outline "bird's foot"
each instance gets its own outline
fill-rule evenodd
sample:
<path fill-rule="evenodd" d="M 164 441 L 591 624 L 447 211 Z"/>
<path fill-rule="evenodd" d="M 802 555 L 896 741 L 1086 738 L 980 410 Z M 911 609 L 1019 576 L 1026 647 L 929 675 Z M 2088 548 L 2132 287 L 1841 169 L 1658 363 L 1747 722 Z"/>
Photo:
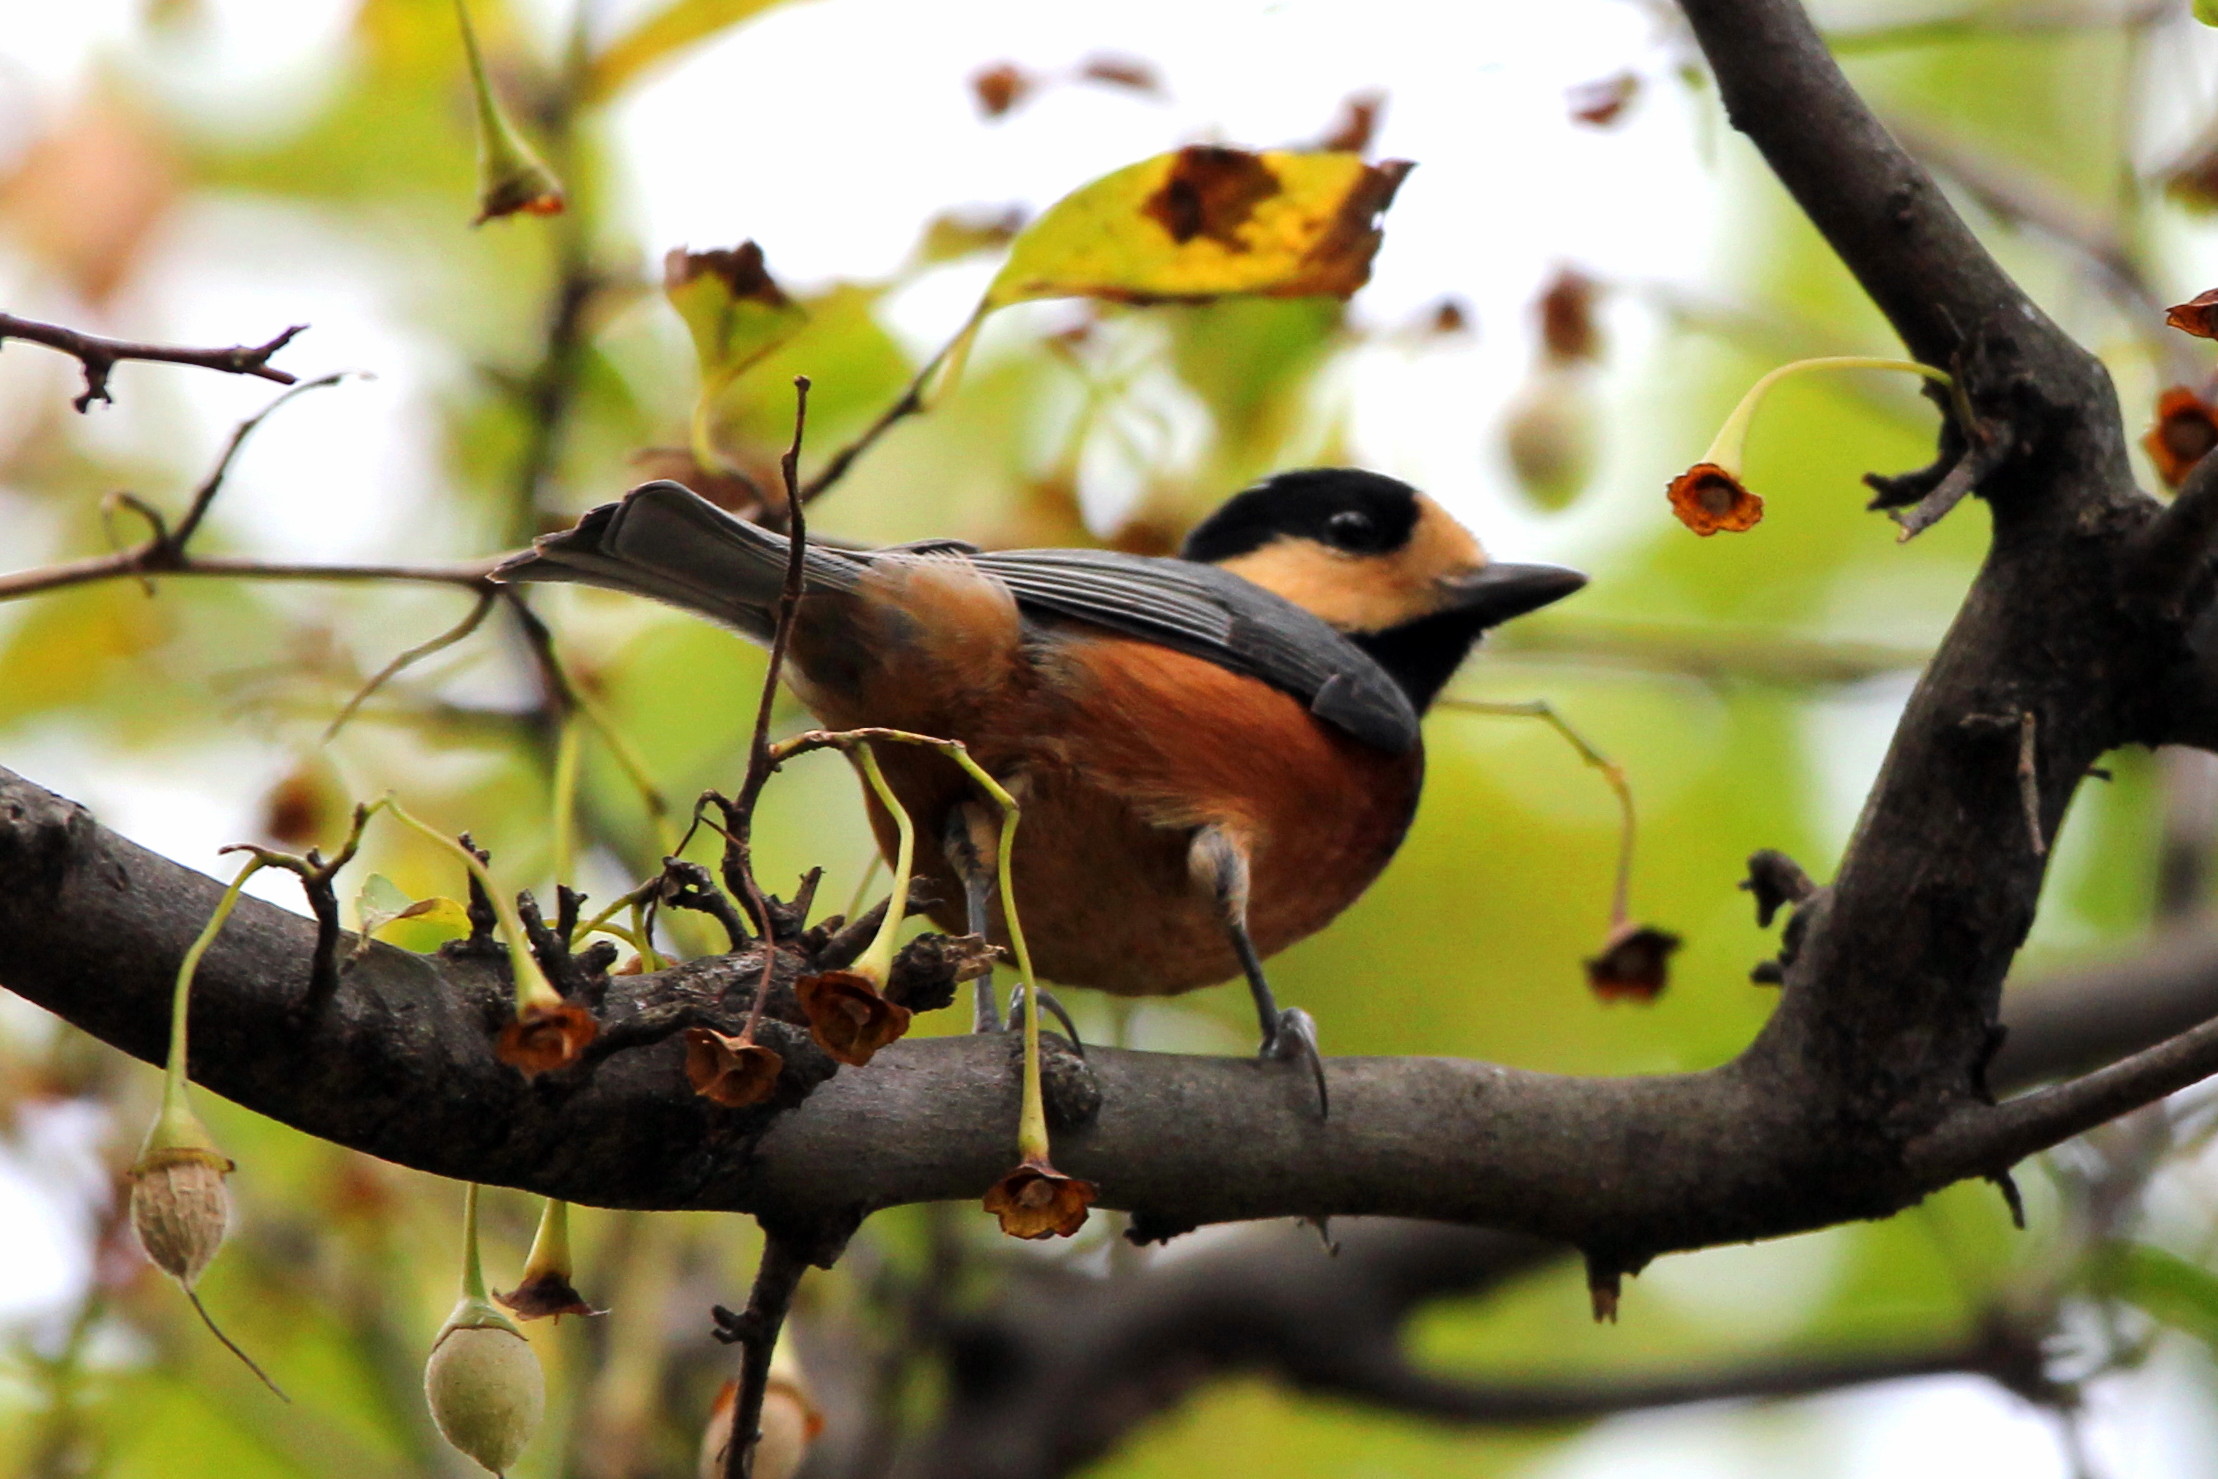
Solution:
<path fill-rule="evenodd" d="M 1042 989 L 1038 993 L 1043 1006 L 1060 1024 L 1073 1047 L 1082 1059 L 1085 1055 L 1084 1045 L 1069 1013 L 1053 994 Z M 1008 1031 L 1022 1031 L 1027 1008 L 1025 992 L 1020 989 L 1013 993 L 1008 1020 Z"/>
<path fill-rule="evenodd" d="M 1308 1013 L 1297 1007 L 1289 1007 L 1278 1013 L 1259 1051 L 1259 1059 L 1268 1062 L 1306 1063 L 1315 1079 L 1321 1118 L 1329 1116 L 1329 1098 L 1316 1025 Z"/>

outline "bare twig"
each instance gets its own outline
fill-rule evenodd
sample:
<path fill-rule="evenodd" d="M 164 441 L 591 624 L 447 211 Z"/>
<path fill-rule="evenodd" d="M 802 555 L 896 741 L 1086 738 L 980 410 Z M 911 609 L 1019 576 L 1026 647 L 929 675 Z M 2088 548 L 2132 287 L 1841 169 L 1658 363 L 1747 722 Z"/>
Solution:
<path fill-rule="evenodd" d="M 366 682 L 349 700 L 323 732 L 320 742 L 327 744 L 336 737 L 364 703 L 388 681 L 410 666 L 463 640 L 477 630 L 498 598 L 500 587 L 481 590 L 471 611 L 455 626 L 397 655 Z"/>
<path fill-rule="evenodd" d="M 731 1414 L 731 1427 L 720 1470 L 724 1479 L 750 1479 L 773 1353 L 794 1295 L 808 1262 L 796 1246 L 766 1227 L 762 1257 L 746 1310 L 737 1316 L 719 1306 L 715 1311 L 718 1340 L 741 1345 L 740 1375 Z"/>
<path fill-rule="evenodd" d="M 290 386 L 297 377 L 268 365 L 268 360 L 308 326 L 294 325 L 260 346 L 205 349 L 117 340 L 0 312 L 0 341 L 15 339 L 38 343 L 70 355 L 80 361 L 85 379 L 85 391 L 72 402 L 81 414 L 95 401 L 112 402 L 107 379 L 117 363 L 128 360 L 182 364 L 233 374 L 254 376 Z"/>
<path fill-rule="evenodd" d="M 804 593 L 807 538 L 797 467 L 806 429 L 807 401 L 811 383 L 807 376 L 795 377 L 796 400 L 792 440 L 780 463 L 787 508 L 788 561 L 749 752 L 748 766 L 736 801 L 726 809 L 726 843 L 731 854 L 726 875 L 736 872 L 749 901 L 762 944 L 762 975 L 740 1037 L 747 1042 L 753 1042 L 769 997 L 775 963 L 774 928 L 763 892 L 752 868 L 752 822 L 761 791 L 776 766 L 770 748 L 769 729 L 780 676 Z"/>

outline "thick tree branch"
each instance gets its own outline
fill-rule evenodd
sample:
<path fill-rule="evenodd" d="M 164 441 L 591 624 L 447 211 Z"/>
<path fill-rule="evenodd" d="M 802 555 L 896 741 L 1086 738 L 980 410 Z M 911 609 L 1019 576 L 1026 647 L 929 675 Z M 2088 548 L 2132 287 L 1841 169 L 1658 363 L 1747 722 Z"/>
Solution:
<path fill-rule="evenodd" d="M 294 325 L 262 345 L 207 349 L 151 344 L 107 338 L 0 312 L 0 343 L 11 338 L 38 343 L 77 358 L 85 376 L 85 391 L 72 402 L 76 410 L 84 413 L 94 401 L 111 402 L 107 381 L 116 363 L 127 360 L 174 363 L 257 377 L 291 386 L 297 377 L 268 365 L 268 360 L 308 326 Z"/>
<path fill-rule="evenodd" d="M 1259 1228 L 1137 1274 L 1103 1279 L 1033 1272 L 1017 1277 L 994 1307 L 948 1332 L 951 1391 L 934 1431 L 892 1467 L 904 1479 L 1046 1479 L 1072 1472 L 1204 1383 L 1237 1372 L 1260 1372 L 1316 1394 L 1349 1398 L 1452 1424 L 1508 1426 L 1567 1423 L 1624 1411 L 1704 1401 L 1798 1396 L 1855 1384 L 1946 1372 L 1978 1372 L 2031 1396 L 2049 1396 L 2035 1334 L 1994 1321 L 1958 1338 L 1914 1350 L 1816 1356 L 1792 1355 L 1673 1373 L 1467 1379 L 1430 1373 L 1409 1362 L 1403 1327 L 1420 1305 L 1438 1298 L 1482 1296 L 1550 1261 L 1559 1250 L 1533 1240 L 1469 1229 L 1361 1218 L 1332 1225 L 1337 1252 L 1328 1252 L 1313 1229 L 1288 1224 Z"/>
<path fill-rule="evenodd" d="M 2037 335 L 2078 353 L 1996 264 L 1924 172 L 1888 133 L 1852 89 L 1799 4 L 1791 0 L 1683 0 L 1682 6 L 1717 77 L 1730 121 L 1754 142 L 1781 181 L 1921 361 L 1947 368 L 1981 326 L 2002 315 L 2038 324 Z"/>

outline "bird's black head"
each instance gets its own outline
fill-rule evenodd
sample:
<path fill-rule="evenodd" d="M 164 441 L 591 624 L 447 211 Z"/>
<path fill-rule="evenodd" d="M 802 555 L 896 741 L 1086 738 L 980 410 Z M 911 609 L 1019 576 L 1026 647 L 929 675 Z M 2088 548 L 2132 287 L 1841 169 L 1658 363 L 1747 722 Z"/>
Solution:
<path fill-rule="evenodd" d="M 1383 556 L 1408 544 L 1422 517 L 1421 495 L 1407 483 L 1360 469 L 1320 468 L 1279 473 L 1232 498 L 1190 533 L 1180 552 L 1185 559 L 1221 565 L 1282 540 L 1301 540 L 1350 555 Z"/>
<path fill-rule="evenodd" d="M 1358 469 L 1323 468 L 1280 473 L 1237 495 L 1193 531 L 1182 548 L 1184 558 L 1218 565 L 1299 605 L 1351 637 L 1393 675 L 1420 711 L 1430 704 L 1486 629 L 1566 596 L 1586 583 L 1582 574 L 1557 567 L 1489 562 L 1476 540 L 1432 500 L 1398 480 Z"/>

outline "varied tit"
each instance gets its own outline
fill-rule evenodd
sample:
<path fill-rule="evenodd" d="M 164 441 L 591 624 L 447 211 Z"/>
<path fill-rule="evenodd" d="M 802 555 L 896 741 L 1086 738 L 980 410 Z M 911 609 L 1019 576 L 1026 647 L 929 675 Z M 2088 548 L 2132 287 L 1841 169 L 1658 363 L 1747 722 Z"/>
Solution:
<path fill-rule="evenodd" d="M 866 551 L 811 544 L 785 674 L 800 700 L 829 728 L 891 727 L 958 741 L 1022 803 L 1012 865 L 1017 906 L 1039 972 L 1052 981 L 1130 995 L 1170 994 L 1245 975 L 1261 1019 L 1264 1058 L 1305 1060 L 1325 1084 L 1309 1015 L 1276 1006 L 1261 960 L 1323 927 L 1365 891 L 1397 849 L 1415 813 L 1424 766 L 1419 718 L 1486 630 L 1579 590 L 1585 577 L 1555 566 L 1497 563 L 1435 502 L 1400 481 L 1365 471 L 1327 468 L 1281 473 L 1236 496 L 1192 532 L 1177 560 L 1080 549 L 984 551 L 952 540 Z M 661 599 L 766 642 L 773 633 L 789 556 L 786 537 L 731 516 L 674 482 L 647 483 L 499 567 L 497 579 L 578 582 Z M 925 839 L 920 871 L 943 884 L 935 922 L 1007 942 L 992 903 L 997 814 L 952 760 L 927 749 L 879 746 L 882 772 Z M 867 787 L 864 796 L 880 846 L 892 857 L 895 823 Z M 990 987 L 980 990 L 979 1027 L 996 1023 Z"/>

